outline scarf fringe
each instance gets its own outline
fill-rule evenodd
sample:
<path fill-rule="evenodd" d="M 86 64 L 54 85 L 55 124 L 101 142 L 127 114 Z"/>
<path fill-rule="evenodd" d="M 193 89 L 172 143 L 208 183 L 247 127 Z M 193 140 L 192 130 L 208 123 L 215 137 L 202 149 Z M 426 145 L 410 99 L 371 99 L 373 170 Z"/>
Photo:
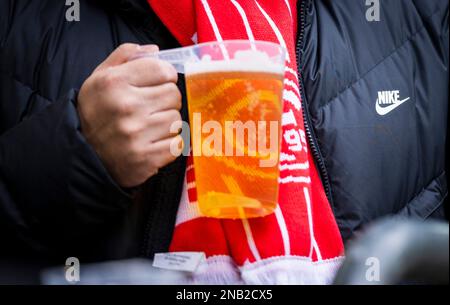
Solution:
<path fill-rule="evenodd" d="M 179 284 L 193 284 L 234 285 L 326 285 L 331 284 L 344 258 L 340 257 L 314 262 L 309 257 L 293 256 L 283 256 L 273 257 L 252 263 L 246 262 L 243 266 L 239 267 L 234 263 L 231 257 L 224 255 L 210 257 L 200 265 L 196 272 L 191 275 L 187 280 Z"/>

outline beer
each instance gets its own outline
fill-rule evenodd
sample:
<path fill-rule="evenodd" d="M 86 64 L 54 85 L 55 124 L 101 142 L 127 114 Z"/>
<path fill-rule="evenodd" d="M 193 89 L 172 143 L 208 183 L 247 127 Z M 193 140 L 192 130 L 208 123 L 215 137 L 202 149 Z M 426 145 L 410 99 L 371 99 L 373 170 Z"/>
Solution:
<path fill-rule="evenodd" d="M 235 64 L 223 62 L 201 63 L 194 66 L 186 66 L 186 83 L 188 102 L 198 203 L 201 213 L 206 216 L 218 218 L 249 218 L 265 216 L 273 212 L 278 201 L 279 152 L 282 109 L 283 71 L 267 66 L 242 62 Z"/>

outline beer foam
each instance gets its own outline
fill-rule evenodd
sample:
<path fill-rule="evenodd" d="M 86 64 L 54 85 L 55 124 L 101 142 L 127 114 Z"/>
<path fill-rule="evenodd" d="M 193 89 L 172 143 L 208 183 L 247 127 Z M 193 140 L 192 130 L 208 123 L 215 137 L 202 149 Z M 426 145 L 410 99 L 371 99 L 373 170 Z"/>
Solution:
<path fill-rule="evenodd" d="M 187 62 L 185 65 L 185 74 L 189 75 L 201 73 L 222 72 L 259 72 L 279 74 L 284 75 L 284 65 L 273 63 L 265 53 L 256 51 L 237 51 L 233 59 L 229 60 L 224 60 L 212 61 L 209 55 L 203 56 L 201 61 L 193 62 Z"/>

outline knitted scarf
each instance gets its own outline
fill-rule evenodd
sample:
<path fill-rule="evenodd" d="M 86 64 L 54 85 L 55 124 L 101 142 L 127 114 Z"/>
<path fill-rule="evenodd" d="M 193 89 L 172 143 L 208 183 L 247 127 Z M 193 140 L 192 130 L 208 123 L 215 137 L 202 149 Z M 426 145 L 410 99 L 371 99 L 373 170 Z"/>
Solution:
<path fill-rule="evenodd" d="M 296 58 L 297 4 L 294 0 L 149 0 L 150 6 L 181 45 L 185 46 L 203 42 L 237 39 L 260 40 L 275 42 L 286 48 L 288 52 L 286 63 L 283 98 L 283 114 L 279 185 L 279 203 L 274 213 L 265 217 L 235 220 L 225 220 L 202 217 L 197 205 L 193 158 L 188 158 L 184 187 L 178 213 L 170 252 L 203 252 L 207 257 L 191 276 L 191 283 L 236 284 L 325 284 L 330 283 L 343 258 L 343 245 L 337 225 L 316 168 L 305 132 Z"/>

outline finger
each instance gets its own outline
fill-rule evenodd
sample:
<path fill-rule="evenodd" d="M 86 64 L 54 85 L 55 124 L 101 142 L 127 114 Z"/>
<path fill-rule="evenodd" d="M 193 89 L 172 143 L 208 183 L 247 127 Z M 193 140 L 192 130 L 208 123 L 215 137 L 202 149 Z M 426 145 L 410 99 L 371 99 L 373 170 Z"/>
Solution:
<path fill-rule="evenodd" d="M 148 109 L 145 115 L 154 113 L 173 109 L 177 110 L 181 110 L 182 106 L 182 98 L 181 93 L 176 84 L 172 83 L 166 83 L 161 85 L 149 87 L 136 88 L 136 94 L 141 97 L 144 104 L 144 107 Z"/>
<path fill-rule="evenodd" d="M 145 52 L 150 53 L 154 52 L 158 52 L 159 49 L 157 45 L 144 45 L 142 46 L 137 44 L 129 43 L 125 43 L 116 48 L 108 57 L 108 58 L 99 65 L 96 70 L 101 70 L 105 69 L 109 67 L 117 66 L 123 64 L 127 62 L 132 58 L 139 54 L 141 54 Z"/>
<path fill-rule="evenodd" d="M 178 134 L 180 129 L 182 125 L 181 117 L 180 113 L 176 110 L 168 110 L 166 111 L 158 112 L 151 115 L 148 119 L 148 123 L 147 132 L 145 133 L 146 141 L 154 142 L 163 140 L 164 139 L 172 137 Z"/>
<path fill-rule="evenodd" d="M 151 166 L 154 167 L 161 168 L 165 166 L 176 159 L 181 153 L 183 145 L 183 141 L 180 135 L 152 143 L 149 149 L 149 155 L 151 155 Z M 174 150 L 174 147 L 178 148 Z"/>
<path fill-rule="evenodd" d="M 170 82 L 176 83 L 178 79 L 177 71 L 175 69 L 170 63 L 155 58 L 145 57 L 130 61 L 125 63 L 117 67 L 117 72 L 124 76 L 125 79 L 130 85 L 138 87 L 143 87 L 159 85 Z"/>

